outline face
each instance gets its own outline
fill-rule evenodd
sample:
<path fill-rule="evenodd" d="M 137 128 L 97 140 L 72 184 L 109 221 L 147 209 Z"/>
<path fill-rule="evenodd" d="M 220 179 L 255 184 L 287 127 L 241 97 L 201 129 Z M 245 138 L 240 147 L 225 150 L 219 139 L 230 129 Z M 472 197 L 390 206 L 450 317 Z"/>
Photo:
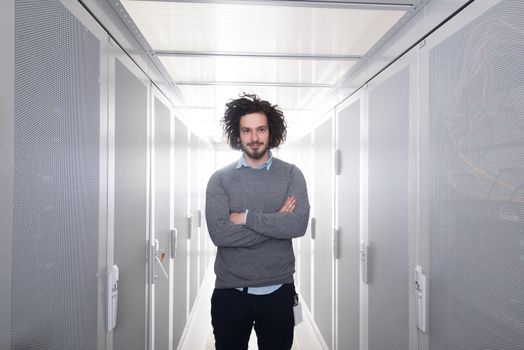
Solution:
<path fill-rule="evenodd" d="M 253 113 L 244 115 L 240 118 L 239 139 L 242 149 L 246 157 L 253 161 L 265 161 L 267 155 L 269 139 L 269 129 L 266 115 L 262 113 Z"/>

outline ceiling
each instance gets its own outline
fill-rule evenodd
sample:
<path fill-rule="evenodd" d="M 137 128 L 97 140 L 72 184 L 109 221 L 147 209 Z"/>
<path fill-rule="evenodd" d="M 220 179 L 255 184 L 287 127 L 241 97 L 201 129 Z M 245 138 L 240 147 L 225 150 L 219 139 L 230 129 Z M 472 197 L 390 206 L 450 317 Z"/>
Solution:
<path fill-rule="evenodd" d="M 219 122 L 226 102 L 244 92 L 254 93 L 282 108 L 287 118 L 289 139 L 306 131 L 334 105 L 333 93 L 355 67 L 385 40 L 413 8 L 413 1 L 400 0 L 366 1 L 259 1 L 253 0 L 205 1 L 167 1 L 121 0 L 122 9 L 132 20 L 173 81 L 185 101 L 175 106 L 192 129 L 215 142 L 223 141 Z"/>

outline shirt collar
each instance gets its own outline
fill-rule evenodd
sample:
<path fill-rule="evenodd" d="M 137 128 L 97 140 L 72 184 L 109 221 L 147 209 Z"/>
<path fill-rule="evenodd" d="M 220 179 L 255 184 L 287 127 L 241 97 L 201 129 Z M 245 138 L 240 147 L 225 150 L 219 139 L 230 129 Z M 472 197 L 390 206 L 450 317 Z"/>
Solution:
<path fill-rule="evenodd" d="M 270 167 L 273 159 L 272 153 L 269 149 L 269 157 L 267 161 L 262 164 L 258 166 L 253 168 L 254 169 L 265 169 L 269 170 Z M 244 158 L 244 154 L 243 153 L 237 162 L 236 169 L 239 169 L 243 167 L 252 168 L 251 166 L 247 164 Z"/>

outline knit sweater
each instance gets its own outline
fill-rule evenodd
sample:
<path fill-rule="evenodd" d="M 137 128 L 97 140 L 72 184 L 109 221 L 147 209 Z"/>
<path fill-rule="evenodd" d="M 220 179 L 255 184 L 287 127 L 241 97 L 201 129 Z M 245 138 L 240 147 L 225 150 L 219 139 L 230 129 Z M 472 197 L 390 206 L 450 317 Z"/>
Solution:
<path fill-rule="evenodd" d="M 285 283 L 292 283 L 295 270 L 295 259 L 291 239 L 304 235 L 307 228 L 310 208 L 307 193 L 306 183 L 303 175 L 297 167 L 274 157 L 270 169 L 236 168 L 236 162 L 215 172 L 209 180 L 206 193 L 206 219 L 209 233 L 213 242 L 218 248 L 215 262 L 216 288 L 257 287 Z M 230 212 L 244 212 L 248 210 L 245 225 L 232 224 L 229 219 Z M 285 213 L 278 212 L 289 195 L 296 197 L 296 206 L 293 212 Z"/>

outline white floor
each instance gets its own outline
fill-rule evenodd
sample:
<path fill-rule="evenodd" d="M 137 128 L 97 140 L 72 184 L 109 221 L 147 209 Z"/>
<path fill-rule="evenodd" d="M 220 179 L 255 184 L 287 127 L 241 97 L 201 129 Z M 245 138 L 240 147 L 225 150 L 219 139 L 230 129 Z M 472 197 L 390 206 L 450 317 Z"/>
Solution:
<path fill-rule="evenodd" d="M 212 332 L 210 310 L 210 300 L 214 284 L 215 276 L 211 268 L 209 268 L 195 301 L 195 305 L 190 315 L 188 326 L 177 349 L 180 350 L 209 350 L 214 349 L 214 341 Z M 309 317 L 309 314 L 306 309 L 303 313 L 303 321 L 295 329 L 295 338 L 292 350 L 312 350 L 327 349 L 323 340 L 318 337 L 315 331 L 315 327 Z M 250 350 L 258 349 L 257 345 L 255 332 L 253 330 L 249 345 Z"/>

